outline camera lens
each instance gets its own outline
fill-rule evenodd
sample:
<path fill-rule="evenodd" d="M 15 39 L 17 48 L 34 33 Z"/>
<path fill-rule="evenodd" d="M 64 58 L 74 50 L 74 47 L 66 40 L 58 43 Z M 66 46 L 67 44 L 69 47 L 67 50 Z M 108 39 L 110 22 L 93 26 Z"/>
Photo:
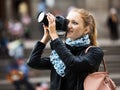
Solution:
<path fill-rule="evenodd" d="M 45 12 L 40 12 L 38 15 L 38 22 L 40 22 L 44 19 L 45 15 Z"/>
<path fill-rule="evenodd" d="M 55 20 L 56 26 L 56 30 L 66 31 L 67 30 L 68 20 L 64 18 L 64 17 L 59 15 L 58 17 L 57 15 Z M 48 22 L 46 13 L 44 12 L 40 12 L 38 15 L 37 19 L 39 23 L 42 23 L 46 26 L 48 26 Z"/>
<path fill-rule="evenodd" d="M 38 22 L 43 23 L 44 23 L 45 26 L 48 26 L 48 22 L 46 13 L 44 12 L 40 12 L 37 17 Z"/>

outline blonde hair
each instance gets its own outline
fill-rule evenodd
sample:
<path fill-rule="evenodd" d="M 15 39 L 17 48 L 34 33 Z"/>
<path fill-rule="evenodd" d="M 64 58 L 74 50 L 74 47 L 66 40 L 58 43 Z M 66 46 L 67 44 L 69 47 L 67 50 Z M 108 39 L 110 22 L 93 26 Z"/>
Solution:
<path fill-rule="evenodd" d="M 89 26 L 90 30 L 89 37 L 91 41 L 91 45 L 97 46 L 97 34 L 96 23 L 94 18 L 93 15 L 86 10 L 84 9 L 73 8 L 72 10 L 71 8 L 71 11 L 78 12 L 82 18 L 84 22 L 84 26 L 86 27 Z"/>

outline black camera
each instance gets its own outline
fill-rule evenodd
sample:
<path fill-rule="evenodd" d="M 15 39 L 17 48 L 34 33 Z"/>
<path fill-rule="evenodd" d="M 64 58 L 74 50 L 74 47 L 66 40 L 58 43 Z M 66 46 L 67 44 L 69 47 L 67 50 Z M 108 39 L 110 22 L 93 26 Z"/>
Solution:
<path fill-rule="evenodd" d="M 68 25 L 68 20 L 62 16 L 58 15 L 60 16 L 56 16 L 55 18 L 56 26 L 56 30 L 67 31 Z M 46 13 L 44 12 L 40 12 L 37 17 L 38 22 L 42 23 L 46 26 L 48 26 L 48 22 Z"/>

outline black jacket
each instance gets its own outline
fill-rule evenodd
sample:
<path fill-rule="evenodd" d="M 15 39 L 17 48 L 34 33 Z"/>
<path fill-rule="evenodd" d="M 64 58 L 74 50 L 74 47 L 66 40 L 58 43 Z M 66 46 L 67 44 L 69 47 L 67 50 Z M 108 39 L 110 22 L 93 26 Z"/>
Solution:
<path fill-rule="evenodd" d="M 45 47 L 45 45 L 43 43 L 39 42 L 38 41 L 32 52 L 27 63 L 30 67 L 37 69 L 47 69 L 51 70 L 50 90 L 84 90 L 83 87 L 83 83 L 85 78 L 88 74 L 89 73 L 97 71 L 101 62 L 101 61 L 103 58 L 103 52 L 101 48 L 97 47 L 91 47 L 85 55 L 85 51 L 86 49 L 89 45 L 84 46 L 77 48 L 79 47 L 71 47 L 67 45 L 65 45 L 60 39 L 56 39 L 50 43 L 51 47 L 51 49 L 54 49 L 58 54 L 63 61 L 66 66 L 65 73 L 66 75 L 63 77 L 62 77 L 58 75 L 53 67 L 53 66 L 50 61 L 50 58 L 48 57 L 44 57 L 42 58 L 41 56 Z"/>

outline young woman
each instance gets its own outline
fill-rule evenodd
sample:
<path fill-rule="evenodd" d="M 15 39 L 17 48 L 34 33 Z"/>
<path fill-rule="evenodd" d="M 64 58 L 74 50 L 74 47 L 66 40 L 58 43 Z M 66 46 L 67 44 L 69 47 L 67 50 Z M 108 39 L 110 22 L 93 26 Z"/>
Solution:
<path fill-rule="evenodd" d="M 96 39 L 97 35 L 96 27 L 94 17 L 87 11 L 83 9 L 79 9 L 75 8 L 71 10 L 70 10 L 66 18 L 69 20 L 68 27 L 68 29 L 66 33 L 66 39 L 65 43 L 60 39 L 56 31 L 55 24 L 55 18 L 52 14 L 48 13 L 47 15 L 48 23 L 49 21 L 49 25 L 48 27 L 44 26 L 44 33 L 45 31 L 43 38 L 39 41 L 36 44 L 33 50 L 27 63 L 28 63 L 29 66 L 36 69 L 47 69 L 51 70 L 50 90 L 84 90 L 83 85 L 84 80 L 86 76 L 90 73 L 97 71 L 101 62 L 101 61 L 103 58 L 103 52 L 101 48 L 97 47 L 97 43 Z M 50 39 L 51 39 L 51 43 L 50 43 L 52 51 L 50 57 L 41 57 L 43 51 L 45 47 L 45 46 Z M 87 53 L 85 53 L 85 50 L 90 46 L 94 46 L 89 49 Z"/>

